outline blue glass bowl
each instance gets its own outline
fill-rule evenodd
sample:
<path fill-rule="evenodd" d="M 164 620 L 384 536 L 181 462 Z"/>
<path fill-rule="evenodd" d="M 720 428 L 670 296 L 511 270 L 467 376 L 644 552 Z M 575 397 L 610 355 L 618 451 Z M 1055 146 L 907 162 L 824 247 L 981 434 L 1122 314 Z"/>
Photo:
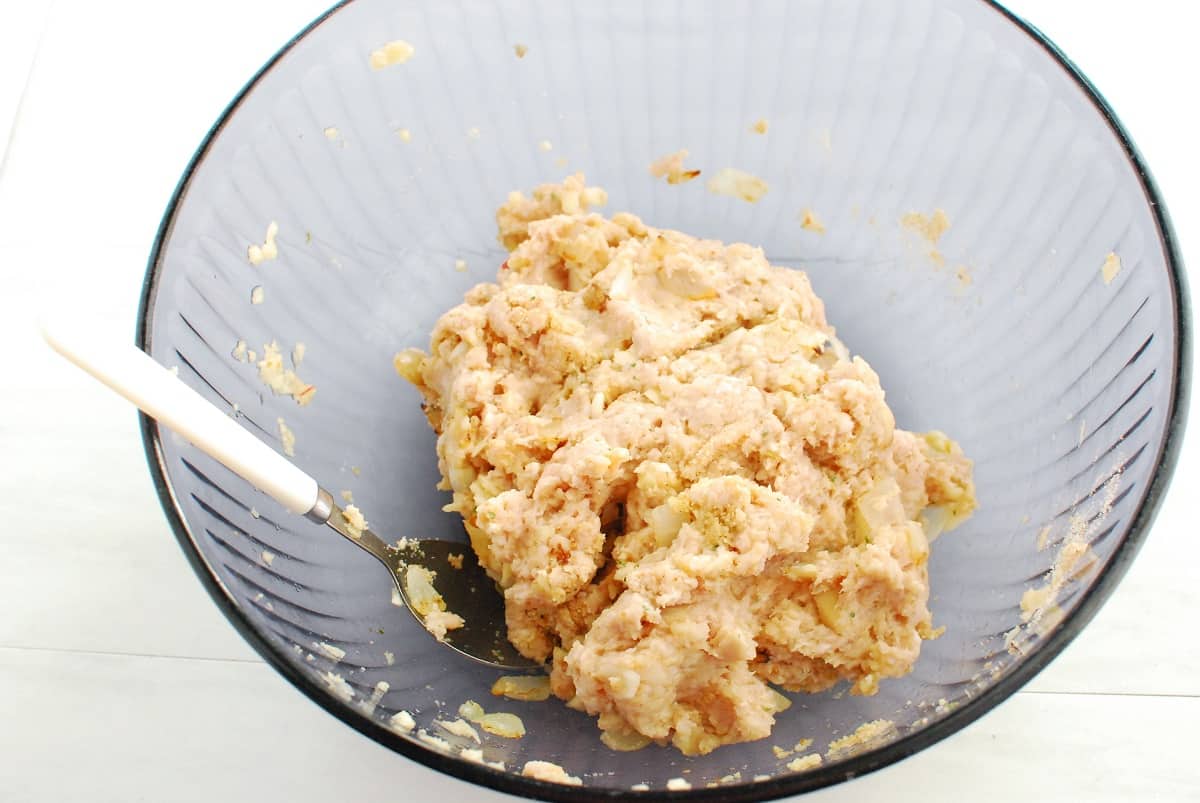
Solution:
<path fill-rule="evenodd" d="M 433 442 L 415 391 L 394 374 L 390 358 L 400 348 L 426 345 L 433 321 L 502 262 L 492 214 L 508 193 L 580 171 L 610 191 L 609 210 L 632 210 L 653 225 L 762 246 L 771 261 L 807 270 L 843 340 L 877 369 L 901 427 L 945 429 L 976 461 L 980 510 L 966 525 L 936 542 L 930 564 L 934 618 L 947 632 L 926 646 L 911 676 L 884 683 L 877 696 L 798 695 L 771 739 L 688 759 L 665 747 L 614 754 L 585 715 L 557 703 L 494 702 L 487 691 L 497 674 L 439 647 L 391 600 L 387 577 L 371 559 L 331 533 L 296 519 L 192 447 L 145 421 L 146 452 L 167 516 L 211 597 L 250 643 L 304 694 L 368 737 L 433 768 L 507 792 L 557 800 L 606 799 L 618 793 L 757 801 L 826 786 L 895 761 L 959 730 L 1025 684 L 1079 632 L 1114 588 L 1147 533 L 1179 452 L 1190 364 L 1185 286 L 1168 219 L 1142 160 L 1099 94 L 1044 37 L 994 4 L 980 0 L 766 0 L 754 3 L 591 3 L 359 0 L 337 6 L 291 41 L 250 82 L 204 139 L 167 210 L 147 274 L 138 335 L 140 345 L 267 442 L 277 443 L 280 416 L 296 434 L 295 461 L 328 488 L 348 491 L 385 536 L 465 538 L 457 517 L 443 512 Z M 508 767 L 502 772 L 387 727 L 388 716 L 407 709 L 422 729 L 469 697 L 520 714 L 530 731 L 521 741 L 488 737 L 483 755 Z M 673 187 L 647 174 L 652 159 L 684 147 L 706 172 L 732 165 L 767 179 L 770 192 L 755 205 L 705 192 L 703 180 Z M 269 342 L 308 347 L 299 373 L 318 390 L 306 408 L 265 391 L 252 365 L 231 356 L 239 339 L 258 352 Z M 890 735 L 806 772 L 793 772 L 769 748 L 812 737 L 814 751 L 880 717 L 895 723 Z M 1097 559 L 1069 577 L 1052 574 L 1060 548 L 1071 532 L 1088 542 Z M 581 789 L 542 783 L 517 774 L 530 759 L 554 761 L 585 782 Z M 906 214 L 941 209 L 951 225 L 934 246 L 901 223 Z M 1059 584 L 1054 615 L 1024 622 L 1022 593 L 1053 581 Z M 411 61 L 375 71 L 368 53 L 395 38 L 416 46 Z M 245 257 L 276 221 L 279 258 L 252 267 Z M 355 694 L 348 703 L 327 684 L 328 671 L 343 675 Z M 824 234 L 800 226 L 803 209 L 819 216 Z M 336 663 L 313 646 L 321 641 L 346 652 Z M 390 686 L 374 707 L 365 704 L 379 680 Z M 672 777 L 687 779 L 691 791 L 666 792 Z"/>

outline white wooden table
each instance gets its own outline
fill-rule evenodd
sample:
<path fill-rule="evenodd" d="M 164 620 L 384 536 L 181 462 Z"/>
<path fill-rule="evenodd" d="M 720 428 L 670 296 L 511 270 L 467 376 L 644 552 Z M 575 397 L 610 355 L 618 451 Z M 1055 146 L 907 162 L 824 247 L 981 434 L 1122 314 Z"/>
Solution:
<path fill-rule="evenodd" d="M 35 334 L 36 311 L 63 296 L 83 298 L 130 336 L 146 257 L 164 205 L 200 137 L 255 68 L 324 7 L 325 0 L 207 0 L 200 2 L 21 0 L 0 13 L 0 387 L 0 801 L 373 801 L 504 798 L 427 770 L 363 738 L 307 701 L 255 655 L 211 604 L 170 534 L 151 487 L 132 410 L 45 351 Z M 896 766 L 808 798 L 823 803 L 884 798 L 900 801 L 1053 801 L 1200 800 L 1200 645 L 1199 538 L 1189 506 L 1200 486 L 1195 432 L 1151 537 L 1119 590 L 1082 636 L 1027 688 L 967 730 Z M 1010 5 L 1057 40 L 1113 102 L 1155 170 L 1185 249 L 1197 246 L 1200 193 L 1195 77 L 1200 74 L 1196 5 L 1172 0 L 1014 0 Z"/>

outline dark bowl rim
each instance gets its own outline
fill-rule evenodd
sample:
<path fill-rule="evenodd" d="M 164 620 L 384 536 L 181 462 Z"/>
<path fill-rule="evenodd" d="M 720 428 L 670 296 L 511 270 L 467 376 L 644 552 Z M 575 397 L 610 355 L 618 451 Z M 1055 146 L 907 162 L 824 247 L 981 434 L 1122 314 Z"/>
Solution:
<path fill-rule="evenodd" d="M 1178 460 L 1186 424 L 1191 378 L 1192 327 L 1187 280 L 1174 229 L 1158 188 L 1138 148 L 1107 101 L 1076 65 L 1042 32 L 994 0 L 976 0 L 993 9 L 1042 47 L 1081 89 L 1115 134 L 1137 175 L 1156 222 L 1167 263 L 1176 327 L 1176 344 L 1170 408 L 1152 479 L 1132 519 L 1127 537 L 1117 546 L 1112 558 L 1066 620 L 1021 663 L 971 701 L 916 732 L 852 758 L 800 774 L 763 781 L 677 791 L 654 789 L 643 792 L 556 785 L 489 768 L 425 748 L 396 734 L 340 702 L 291 663 L 251 623 L 205 560 L 187 527 L 166 475 L 157 427 L 151 419 L 140 413 L 140 429 L 153 483 L 167 519 L 189 563 L 221 612 L 263 659 L 317 705 L 367 737 L 415 761 L 456 778 L 515 795 L 552 801 L 604 801 L 625 798 L 644 800 L 718 800 L 728 803 L 770 800 L 808 792 L 858 777 L 902 760 L 938 742 L 975 721 L 1024 686 L 1074 639 L 1112 593 L 1144 542 L 1163 499 Z M 156 233 L 140 295 L 135 345 L 149 353 L 151 345 L 150 321 L 153 314 L 161 256 L 191 180 L 218 135 L 261 79 L 300 41 L 354 0 L 340 0 L 294 36 L 253 75 L 218 117 L 191 158 L 173 192 Z"/>

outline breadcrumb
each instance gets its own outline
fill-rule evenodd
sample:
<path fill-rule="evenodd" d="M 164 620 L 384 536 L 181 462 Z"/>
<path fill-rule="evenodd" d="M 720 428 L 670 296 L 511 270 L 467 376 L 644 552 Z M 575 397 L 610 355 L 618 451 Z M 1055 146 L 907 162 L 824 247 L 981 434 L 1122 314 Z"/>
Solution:
<path fill-rule="evenodd" d="M 380 70 L 393 65 L 403 64 L 410 60 L 415 52 L 414 46 L 403 40 L 393 40 L 374 50 L 370 53 L 369 60 L 370 67 L 374 70 Z"/>
<path fill-rule="evenodd" d="M 248 262 L 256 266 L 267 260 L 272 260 L 278 257 L 278 249 L 276 238 L 279 228 L 275 221 L 271 221 L 267 227 L 265 239 L 262 244 L 251 244 L 247 249 Z"/>

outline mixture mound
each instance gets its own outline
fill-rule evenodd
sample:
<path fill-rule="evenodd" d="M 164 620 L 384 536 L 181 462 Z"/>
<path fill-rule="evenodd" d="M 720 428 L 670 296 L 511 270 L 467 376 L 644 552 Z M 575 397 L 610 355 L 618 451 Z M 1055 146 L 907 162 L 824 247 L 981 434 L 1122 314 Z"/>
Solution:
<path fill-rule="evenodd" d="M 856 694 L 873 694 L 881 679 L 907 674 L 934 630 L 927 605 L 929 540 L 967 517 L 975 507 L 971 463 L 946 435 L 898 430 L 876 375 L 864 360 L 846 353 L 803 271 L 769 265 L 761 249 L 647 227 L 633 214 L 591 214 L 607 197 L 577 175 L 531 194 L 512 193 L 497 213 L 500 242 L 511 252 L 495 283 L 479 284 L 437 322 L 428 354 L 412 349 L 396 356 L 396 369 L 423 393 L 427 418 L 437 434 L 440 471 L 482 564 L 504 592 L 509 638 L 526 657 L 550 661 L 552 691 L 570 705 L 597 717 L 605 742 L 619 750 L 668 741 L 688 755 L 766 736 L 789 701 L 774 688 L 815 693 L 846 679 Z"/>

